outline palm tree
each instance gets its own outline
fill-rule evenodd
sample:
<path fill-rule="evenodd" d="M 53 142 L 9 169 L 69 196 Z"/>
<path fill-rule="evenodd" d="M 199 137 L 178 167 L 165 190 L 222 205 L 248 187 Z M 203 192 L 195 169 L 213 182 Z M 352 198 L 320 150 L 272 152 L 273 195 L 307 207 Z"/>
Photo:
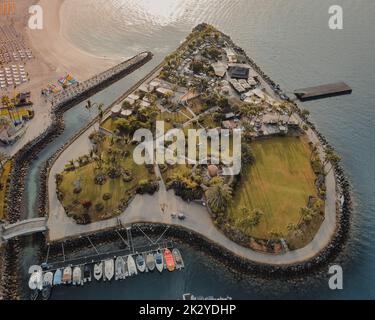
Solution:
<path fill-rule="evenodd" d="M 223 212 L 227 207 L 229 203 L 232 199 L 232 188 L 227 184 L 216 184 L 210 187 L 209 187 L 206 193 L 207 202 L 212 211 L 216 213 L 221 212 Z"/>
<path fill-rule="evenodd" d="M 99 126 L 103 119 L 104 115 L 104 105 L 103 103 L 97 104 L 99 103 L 93 103 L 89 100 L 88 100 L 85 106 L 85 107 L 88 111 L 91 118 L 91 110 L 93 107 L 97 107 L 98 112 L 98 116 Z M 96 132 L 95 126 L 94 129 Z"/>

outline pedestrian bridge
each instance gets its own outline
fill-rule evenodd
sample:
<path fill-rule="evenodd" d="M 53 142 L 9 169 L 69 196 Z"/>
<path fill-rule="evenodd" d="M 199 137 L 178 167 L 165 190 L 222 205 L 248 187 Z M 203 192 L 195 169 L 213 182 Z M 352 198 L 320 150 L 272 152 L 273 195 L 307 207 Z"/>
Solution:
<path fill-rule="evenodd" d="M 6 224 L 0 226 L 0 241 L 7 241 L 17 237 L 30 235 L 47 231 L 47 218 L 39 218 L 24 220 L 18 222 L 13 224 Z"/>

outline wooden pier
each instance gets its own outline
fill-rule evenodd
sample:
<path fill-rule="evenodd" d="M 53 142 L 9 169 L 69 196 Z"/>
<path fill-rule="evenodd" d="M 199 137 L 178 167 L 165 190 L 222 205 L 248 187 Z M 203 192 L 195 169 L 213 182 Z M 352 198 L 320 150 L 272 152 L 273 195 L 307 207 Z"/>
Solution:
<path fill-rule="evenodd" d="M 347 84 L 343 82 L 338 83 L 328 84 L 319 86 L 300 89 L 294 91 L 294 95 L 295 94 L 299 100 L 304 101 L 314 100 L 329 97 L 351 94 L 353 89 L 347 85 Z"/>

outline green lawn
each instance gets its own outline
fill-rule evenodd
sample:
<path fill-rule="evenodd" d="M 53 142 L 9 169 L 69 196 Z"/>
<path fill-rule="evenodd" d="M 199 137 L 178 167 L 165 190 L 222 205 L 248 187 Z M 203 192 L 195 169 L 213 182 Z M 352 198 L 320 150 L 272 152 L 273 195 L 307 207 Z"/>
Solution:
<path fill-rule="evenodd" d="M 122 178 L 112 179 L 108 178 L 105 184 L 102 186 L 94 184 L 94 179 L 97 173 L 96 167 L 96 163 L 91 163 L 74 171 L 63 173 L 63 180 L 58 189 L 63 193 L 64 197 L 62 202 L 65 208 L 71 205 L 76 200 L 81 201 L 89 201 L 93 204 L 88 213 L 92 221 L 102 220 L 113 216 L 114 211 L 117 210 L 121 202 L 129 200 L 135 194 L 135 190 L 138 185 L 139 181 L 156 178 L 154 174 L 150 174 L 146 167 L 135 164 L 133 160 L 133 146 L 128 145 L 124 148 L 130 152 L 129 156 L 125 158 L 121 158 L 120 163 L 121 167 L 132 172 L 134 179 L 130 182 L 124 182 Z M 80 216 L 86 212 L 81 205 L 77 205 L 71 210 L 73 214 Z M 75 184 L 79 178 L 82 192 L 76 195 L 73 192 Z M 102 202 L 105 206 L 104 211 L 98 212 L 95 209 L 95 205 Z M 103 201 L 103 195 L 109 193 L 113 196 L 109 201 Z M 105 143 L 104 150 L 108 149 L 108 143 Z M 106 158 L 106 151 L 104 151 L 104 158 Z"/>
<path fill-rule="evenodd" d="M 288 234 L 288 224 L 298 224 L 300 220 L 300 209 L 307 205 L 309 196 L 316 196 L 317 192 L 315 186 L 315 175 L 311 167 L 310 160 L 310 149 L 307 143 L 300 138 L 290 137 L 281 137 L 259 141 L 252 143 L 252 147 L 256 160 L 256 164 L 246 171 L 241 184 L 237 189 L 231 206 L 228 211 L 229 216 L 235 224 L 243 215 L 242 208 L 257 209 L 262 210 L 264 214 L 259 225 L 247 231 L 253 237 L 264 239 L 268 239 L 271 232 L 276 232 L 284 236 Z"/>

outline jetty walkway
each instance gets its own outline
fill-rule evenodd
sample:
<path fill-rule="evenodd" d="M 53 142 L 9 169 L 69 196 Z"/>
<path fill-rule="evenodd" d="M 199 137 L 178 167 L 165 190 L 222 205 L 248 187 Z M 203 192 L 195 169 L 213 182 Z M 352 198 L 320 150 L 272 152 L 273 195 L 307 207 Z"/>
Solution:
<path fill-rule="evenodd" d="M 52 98 L 53 110 L 59 110 L 67 105 L 75 104 L 83 100 L 100 90 L 116 81 L 126 75 L 134 71 L 152 59 L 153 55 L 151 52 L 143 52 L 105 71 L 94 76 L 86 81 L 74 84 L 70 86 L 66 89 L 56 94 Z"/>
<path fill-rule="evenodd" d="M 47 219 L 43 217 L 44 218 L 37 218 L 26 220 L 20 221 L 16 223 L 12 224 L 4 224 L 0 226 L 0 242 L 9 240 L 17 237 L 30 235 L 47 231 Z"/>

